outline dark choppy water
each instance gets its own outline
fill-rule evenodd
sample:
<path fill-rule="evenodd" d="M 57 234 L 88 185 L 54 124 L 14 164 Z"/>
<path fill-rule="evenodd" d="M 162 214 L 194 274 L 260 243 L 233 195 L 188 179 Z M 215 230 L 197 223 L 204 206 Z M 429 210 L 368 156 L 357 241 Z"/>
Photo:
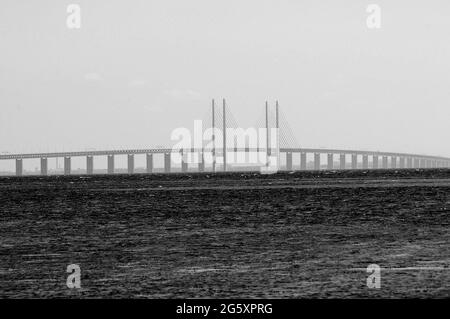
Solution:
<path fill-rule="evenodd" d="M 234 297 L 450 297 L 450 170 L 411 171 L 391 171 L 315 173 L 309 172 L 263 176 L 257 174 L 96 176 L 0 178 L 0 297 Z M 382 287 L 378 290 L 367 289 L 365 268 L 372 263 L 395 270 L 382 270 Z M 69 290 L 66 286 L 66 266 L 77 263 L 81 268 L 82 290 Z"/>

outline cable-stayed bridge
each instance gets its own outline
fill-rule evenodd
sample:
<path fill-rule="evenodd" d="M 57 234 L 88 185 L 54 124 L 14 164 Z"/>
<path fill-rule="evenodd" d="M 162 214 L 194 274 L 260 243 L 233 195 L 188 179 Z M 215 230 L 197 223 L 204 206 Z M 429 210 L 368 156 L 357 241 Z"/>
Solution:
<path fill-rule="evenodd" d="M 23 161 L 29 159 L 40 159 L 40 175 L 48 175 L 48 158 L 64 158 L 64 175 L 72 174 L 71 159 L 75 157 L 86 157 L 86 174 L 94 174 L 94 157 L 107 157 L 107 174 L 115 174 L 115 156 L 127 155 L 127 172 L 132 175 L 135 171 L 135 156 L 141 154 L 146 156 L 146 173 L 155 173 L 154 156 L 161 156 L 165 159 L 163 172 L 216 172 L 234 170 L 257 170 L 259 165 L 236 161 L 236 153 L 244 154 L 243 158 L 247 158 L 253 153 L 267 157 L 277 155 L 277 170 L 306 170 L 361 169 L 450 168 L 450 158 L 446 157 L 404 153 L 358 150 L 311 148 L 301 148 L 277 101 L 273 112 L 266 101 L 265 111 L 256 123 L 256 128 L 265 130 L 263 136 L 257 136 L 257 143 L 251 143 L 251 136 L 247 135 L 239 142 L 236 136 L 230 133 L 240 128 L 224 99 L 220 106 L 213 100 L 206 121 L 212 127 L 210 142 L 205 145 L 203 139 L 200 146 L 189 146 L 182 149 L 167 148 L 121 149 L 42 153 L 8 154 L 0 155 L 0 160 L 15 160 L 15 172 L 17 176 L 23 176 Z M 197 161 L 193 164 L 185 158 L 189 155 L 196 154 Z M 181 161 L 174 161 L 174 157 L 181 154 Z M 276 136 L 269 133 L 275 128 Z M 208 153 L 210 160 L 205 160 Z"/>

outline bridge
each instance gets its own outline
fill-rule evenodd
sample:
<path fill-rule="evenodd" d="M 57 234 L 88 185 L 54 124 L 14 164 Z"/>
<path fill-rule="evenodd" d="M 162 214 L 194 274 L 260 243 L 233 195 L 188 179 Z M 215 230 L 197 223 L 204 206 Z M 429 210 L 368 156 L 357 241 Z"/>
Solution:
<path fill-rule="evenodd" d="M 296 140 L 287 123 L 280 114 L 279 105 L 276 101 L 275 118 L 272 126 L 270 122 L 269 107 L 266 101 L 264 128 L 269 129 L 273 126 L 279 130 L 279 142 L 276 150 L 280 160 L 279 170 L 297 170 L 372 169 L 404 169 L 427 168 L 450 168 L 450 158 L 446 157 L 404 153 L 358 150 L 311 148 L 298 147 Z M 173 154 L 180 152 L 171 148 L 147 148 L 143 149 L 101 150 L 43 153 L 9 154 L 0 155 L 0 160 L 14 160 L 16 176 L 23 176 L 23 161 L 27 159 L 40 159 L 40 175 L 48 175 L 48 158 L 64 158 L 64 175 L 72 174 L 71 159 L 77 157 L 86 157 L 86 175 L 94 174 L 94 157 L 107 156 L 107 174 L 115 174 L 115 156 L 127 155 L 127 172 L 131 174 L 135 173 L 135 155 L 146 155 L 146 173 L 154 173 L 154 156 L 160 156 L 164 157 L 164 172 L 169 173 L 175 171 L 172 159 Z M 203 147 L 184 149 L 182 153 L 198 154 L 202 160 L 206 152 L 212 152 L 214 158 L 222 153 L 222 159 L 220 167 L 215 160 L 209 167 L 205 161 L 200 161 L 193 170 L 200 172 L 209 171 L 213 172 L 229 170 L 233 166 L 228 164 L 226 158 L 240 152 L 248 153 L 253 152 L 272 154 L 275 150 L 269 146 L 269 134 L 267 134 L 267 144 L 263 147 L 254 148 L 246 147 L 240 147 L 236 144 L 230 146 L 225 129 L 236 126 L 236 122 L 227 107 L 224 98 L 221 113 L 217 113 L 218 109 L 213 99 L 211 113 L 211 128 L 221 128 L 223 132 L 222 141 L 215 141 L 214 133 L 212 138 L 215 143 L 212 150 L 207 150 Z M 180 167 L 180 172 L 189 172 L 189 163 L 182 160 Z M 321 157 L 327 157 L 323 166 L 321 162 Z M 295 156 L 300 157 L 295 164 L 294 160 Z M 307 160 L 312 156 L 312 161 Z"/>

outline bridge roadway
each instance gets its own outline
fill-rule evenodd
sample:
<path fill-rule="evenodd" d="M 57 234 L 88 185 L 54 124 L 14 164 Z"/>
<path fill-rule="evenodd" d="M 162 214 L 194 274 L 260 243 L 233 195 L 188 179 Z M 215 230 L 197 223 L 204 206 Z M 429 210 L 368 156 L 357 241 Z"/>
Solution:
<path fill-rule="evenodd" d="M 292 157 L 294 153 L 300 154 L 300 170 L 304 170 L 308 169 L 307 162 L 307 154 L 314 154 L 313 169 L 318 170 L 322 168 L 320 161 L 320 154 L 327 154 L 327 162 L 326 169 L 356 169 L 358 168 L 369 169 L 369 156 L 372 157 L 371 168 L 375 169 L 380 168 L 386 169 L 391 168 L 427 168 L 450 167 L 450 158 L 439 156 L 431 156 L 420 154 L 413 154 L 389 152 L 354 150 L 331 149 L 315 148 L 280 148 L 280 155 L 284 153 L 286 158 L 284 169 L 289 170 L 294 169 Z M 107 172 L 110 174 L 114 173 L 114 156 L 119 155 L 128 155 L 128 173 L 134 173 L 134 155 L 141 154 L 146 154 L 147 158 L 147 173 L 153 172 L 153 154 L 164 154 L 164 172 L 171 172 L 171 154 L 175 153 L 172 149 L 162 148 L 150 148 L 148 149 L 136 149 L 114 150 L 66 152 L 44 153 L 14 154 L 4 154 L 0 155 L 0 160 L 16 160 L 16 175 L 20 177 L 23 173 L 23 160 L 41 158 L 41 175 L 47 175 L 48 171 L 48 158 L 64 158 L 64 174 L 71 174 L 71 157 L 86 157 L 87 161 L 86 168 L 86 174 L 93 174 L 94 168 L 94 163 L 93 158 L 97 156 L 107 156 L 108 160 L 108 167 Z M 229 148 L 226 152 L 265 152 L 267 149 Z M 334 157 L 337 153 L 339 156 L 339 165 L 335 168 Z M 201 153 L 206 151 L 201 149 L 190 149 L 189 152 L 194 153 Z M 204 171 L 206 166 L 202 163 L 198 163 L 198 171 Z M 350 168 L 346 164 L 346 157 L 351 155 L 351 163 Z M 183 162 L 181 166 L 183 172 L 186 172 L 188 165 Z M 221 148 L 216 148 L 216 152 L 221 152 Z M 388 163 L 388 158 L 390 158 L 390 166 Z M 379 166 L 379 158 L 382 160 Z"/>

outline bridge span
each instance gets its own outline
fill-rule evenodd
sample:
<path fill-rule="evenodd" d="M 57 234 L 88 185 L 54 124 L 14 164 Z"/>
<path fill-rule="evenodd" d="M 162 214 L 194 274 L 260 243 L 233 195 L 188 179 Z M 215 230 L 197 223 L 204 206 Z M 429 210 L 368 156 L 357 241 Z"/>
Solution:
<path fill-rule="evenodd" d="M 417 154 L 356 150 L 309 148 L 279 148 L 279 169 L 288 171 L 299 170 L 305 170 L 364 169 L 397 169 L 430 168 L 450 168 L 450 158 L 438 156 L 432 156 Z M 143 149 L 109 150 L 47 153 L 11 154 L 0 155 L 0 160 L 15 160 L 16 176 L 23 176 L 23 160 L 40 158 L 40 175 L 48 175 L 48 158 L 64 158 L 64 175 L 70 175 L 72 171 L 71 166 L 71 159 L 75 157 L 86 157 L 86 174 L 94 174 L 94 157 L 107 156 L 107 174 L 115 174 L 115 156 L 126 155 L 128 159 L 127 173 L 131 174 L 135 173 L 134 155 L 144 154 L 146 158 L 146 173 L 154 173 L 154 156 L 160 154 L 164 159 L 164 172 L 169 173 L 174 171 L 172 156 L 176 151 L 166 148 L 149 148 Z M 242 152 L 247 153 L 256 151 L 270 154 L 272 150 L 240 148 L 227 149 L 229 159 L 233 153 Z M 208 167 L 204 162 L 200 161 L 193 170 L 200 172 L 216 171 L 215 166 Z M 189 153 L 199 153 L 199 158 L 203 158 L 205 149 L 190 149 Z M 181 162 L 181 172 L 187 172 L 189 168 L 189 163 Z M 220 169 L 226 171 L 231 166 L 226 163 Z M 326 160 L 322 166 L 321 158 L 324 154 Z M 294 154 L 298 154 L 299 158 L 296 163 L 294 159 Z M 219 154 L 223 151 L 219 148 L 214 149 Z M 312 160 L 308 160 L 312 155 Z"/>
<path fill-rule="evenodd" d="M 274 120 L 270 121 L 269 106 L 267 100 L 265 106 L 265 121 L 262 125 L 268 133 L 273 126 L 277 129 L 278 141 L 275 149 L 269 141 L 269 133 L 265 135 L 266 142 L 264 148 L 260 147 L 255 149 L 237 147 L 244 145 L 231 142 L 231 149 L 227 139 L 227 129 L 236 125 L 234 117 L 227 107 L 225 98 L 222 104 L 221 112 L 217 113 L 218 109 L 213 98 L 211 108 L 211 128 L 222 129 L 222 141 L 216 140 L 216 135 L 212 135 L 213 149 L 199 148 L 185 149 L 181 152 L 195 154 L 199 160 L 194 164 L 182 161 L 177 165 L 181 166 L 181 172 L 187 172 L 190 165 L 197 165 L 192 169 L 199 172 L 210 171 L 215 172 L 220 170 L 225 171 L 232 167 L 231 160 L 238 153 L 246 153 L 255 152 L 267 157 L 276 152 L 278 161 L 277 169 L 290 171 L 294 170 L 347 169 L 363 169 L 450 168 L 450 158 L 446 157 L 415 154 L 358 150 L 311 148 L 292 147 L 292 145 L 298 145 L 276 100 L 276 104 Z M 127 156 L 128 164 L 127 171 L 130 175 L 135 172 L 135 155 L 144 154 L 146 158 L 146 173 L 154 173 L 154 156 L 164 156 L 164 172 L 169 173 L 174 171 L 172 155 L 181 151 L 168 148 L 147 148 L 145 149 L 135 149 L 67 152 L 45 153 L 11 154 L 0 155 L 0 160 L 15 160 L 16 176 L 23 176 L 23 161 L 27 159 L 40 159 L 40 175 L 48 175 L 48 158 L 64 158 L 64 175 L 72 174 L 71 159 L 75 157 L 86 157 L 86 174 L 94 174 L 94 157 L 107 157 L 107 173 L 112 175 L 115 171 L 115 156 L 123 155 Z M 203 160 L 207 152 L 214 154 L 212 163 L 208 163 Z M 216 156 L 221 155 L 222 163 L 216 162 Z M 321 164 L 321 156 L 326 157 L 326 163 Z M 248 167 L 256 169 L 255 165 L 248 165 Z M 299 159 L 294 162 L 294 156 Z"/>

